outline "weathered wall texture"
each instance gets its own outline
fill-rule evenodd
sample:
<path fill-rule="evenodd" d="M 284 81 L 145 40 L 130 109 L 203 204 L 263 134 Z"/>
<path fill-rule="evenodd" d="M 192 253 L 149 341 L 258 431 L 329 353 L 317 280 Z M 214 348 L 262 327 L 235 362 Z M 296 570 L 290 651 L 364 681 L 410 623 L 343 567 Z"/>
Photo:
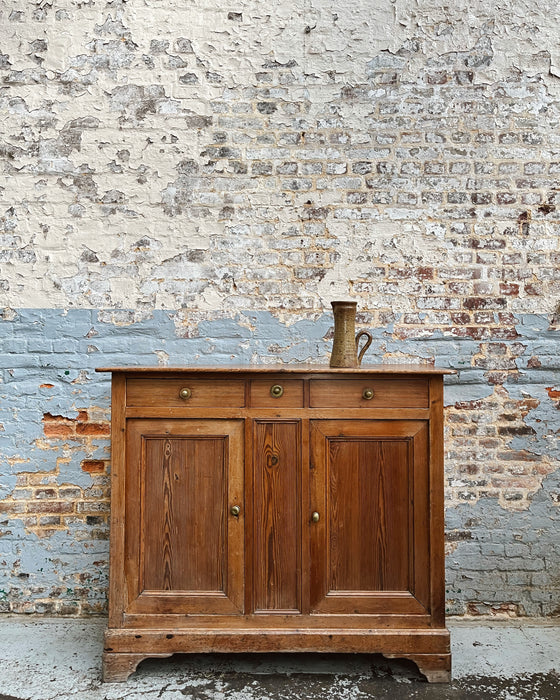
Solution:
<path fill-rule="evenodd" d="M 229 6 L 215 0 L 0 0 L 0 376 L 0 611 L 88 614 L 105 610 L 110 412 L 108 378 L 93 373 L 97 365 L 327 360 L 330 344 L 330 299 L 351 297 L 359 301 L 361 325 L 374 329 L 375 349 L 369 361 L 421 360 L 459 369 L 446 388 L 446 474 L 449 612 L 460 614 L 548 615 L 560 613 L 559 311 L 560 293 L 560 12 L 556 0 L 459 1 L 443 5 L 435 0 L 239 1 Z"/>

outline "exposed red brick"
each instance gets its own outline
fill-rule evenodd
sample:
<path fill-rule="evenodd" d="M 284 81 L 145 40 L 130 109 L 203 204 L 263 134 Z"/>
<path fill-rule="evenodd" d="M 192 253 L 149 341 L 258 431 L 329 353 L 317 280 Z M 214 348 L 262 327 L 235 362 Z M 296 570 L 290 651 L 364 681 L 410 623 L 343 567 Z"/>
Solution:
<path fill-rule="evenodd" d="M 485 375 L 489 383 L 495 385 L 503 385 L 507 381 L 509 377 L 509 373 L 506 371 L 498 371 L 494 370 L 490 371 Z"/>
<path fill-rule="evenodd" d="M 477 325 L 492 324 L 494 323 L 494 315 L 492 312 L 482 311 L 475 311 L 473 315 L 474 321 Z"/>
<path fill-rule="evenodd" d="M 454 324 L 461 325 L 467 325 L 470 321 L 470 315 L 465 312 L 451 314 L 451 319 Z"/>
<path fill-rule="evenodd" d="M 471 297 L 464 300 L 463 304 L 465 309 L 475 309 L 498 308 L 502 308 L 506 306 L 506 299 L 499 297 L 493 297 L 489 298 L 483 297 Z"/>
<path fill-rule="evenodd" d="M 460 327 L 452 327 L 445 329 L 445 332 L 450 334 L 456 337 L 463 338 L 471 338 L 477 340 L 481 339 L 487 334 L 487 329 L 483 327 L 465 326 Z"/>
<path fill-rule="evenodd" d="M 101 460 L 83 460 L 81 463 L 81 469 L 88 473 L 103 473 L 105 470 L 105 463 Z"/>
<path fill-rule="evenodd" d="M 493 339 L 498 339 L 511 340 L 520 337 L 515 328 L 498 327 L 488 329 L 487 334 Z"/>
<path fill-rule="evenodd" d="M 109 424 L 95 423 L 85 423 L 76 425 L 76 432 L 78 435 L 89 436 L 110 436 L 111 429 Z"/>
<path fill-rule="evenodd" d="M 511 283 L 500 283 L 500 294 L 508 296 L 519 296 L 519 284 Z"/>
<path fill-rule="evenodd" d="M 60 415 L 53 415 L 47 412 L 43 416 L 44 433 L 46 437 L 59 438 L 70 437 L 74 435 L 75 425 L 75 421 Z"/>
<path fill-rule="evenodd" d="M 388 273 L 389 278 L 393 277 L 400 278 L 410 278 L 424 280 L 430 280 L 434 278 L 434 269 L 431 267 L 407 267 L 403 268 L 389 268 Z"/>
<path fill-rule="evenodd" d="M 27 505 L 27 512 L 32 513 L 69 513 L 73 511 L 73 505 L 70 503 L 62 501 L 52 501 L 48 501 L 30 502 Z"/>
<path fill-rule="evenodd" d="M 55 423 L 44 423 L 44 433 L 47 438 L 66 438 L 75 437 L 75 432 L 74 425 L 69 425 L 62 423 L 59 424 Z"/>

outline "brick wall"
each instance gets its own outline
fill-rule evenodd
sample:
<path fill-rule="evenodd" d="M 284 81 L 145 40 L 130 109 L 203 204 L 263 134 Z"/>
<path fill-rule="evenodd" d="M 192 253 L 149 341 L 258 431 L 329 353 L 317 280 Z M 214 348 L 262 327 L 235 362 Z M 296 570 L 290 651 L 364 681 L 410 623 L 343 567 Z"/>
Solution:
<path fill-rule="evenodd" d="M 446 483 L 449 611 L 457 614 L 546 615 L 559 613 L 560 551 L 556 535 L 560 504 L 558 436 L 559 425 L 560 217 L 560 61 L 556 50 L 560 23 L 552 1 L 511 2 L 497 12 L 487 3 L 351 2 L 339 9 L 322 0 L 300 6 L 242 1 L 229 9 L 216 2 L 41 2 L 26 4 L 7 0 L 0 9 L 4 34 L 0 56 L 0 372 L 0 611 L 88 614 L 104 611 L 106 590 L 110 399 L 107 379 L 92 372 L 100 365 L 327 360 L 331 341 L 330 299 L 356 298 L 361 326 L 372 329 L 375 339 L 369 361 L 425 361 L 459 370 L 446 384 Z"/>

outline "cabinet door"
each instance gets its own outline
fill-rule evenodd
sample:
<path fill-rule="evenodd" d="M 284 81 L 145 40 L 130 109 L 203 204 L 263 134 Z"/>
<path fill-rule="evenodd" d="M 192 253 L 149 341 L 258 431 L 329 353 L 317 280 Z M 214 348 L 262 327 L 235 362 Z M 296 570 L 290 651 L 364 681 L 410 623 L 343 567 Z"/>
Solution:
<path fill-rule="evenodd" d="M 426 421 L 318 420 L 311 423 L 311 493 L 310 516 L 311 570 L 311 609 L 315 612 L 339 614 L 350 613 L 426 613 L 429 597 L 429 552 L 428 425 Z M 312 512 L 318 513 L 318 520 L 313 522 Z"/>
<path fill-rule="evenodd" d="M 195 420 L 129 419 L 127 430 L 126 499 L 126 573 L 130 613 L 241 613 L 243 608 L 243 531 L 244 513 L 243 490 L 243 420 Z M 231 513 L 232 506 L 239 506 L 238 516 Z"/>

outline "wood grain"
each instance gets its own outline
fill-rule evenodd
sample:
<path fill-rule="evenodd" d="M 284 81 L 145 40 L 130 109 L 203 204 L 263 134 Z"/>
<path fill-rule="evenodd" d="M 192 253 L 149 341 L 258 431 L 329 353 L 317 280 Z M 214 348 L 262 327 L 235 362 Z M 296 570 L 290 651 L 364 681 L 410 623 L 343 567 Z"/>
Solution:
<path fill-rule="evenodd" d="M 224 560 L 226 515 L 227 510 L 226 436 L 205 438 L 187 437 L 145 438 L 144 480 L 146 485 L 142 516 L 144 551 L 144 585 L 147 590 L 223 591 L 226 564 Z"/>
<path fill-rule="evenodd" d="M 435 381 L 430 381 L 430 409 L 431 413 L 429 441 L 430 446 L 429 485 L 425 490 L 428 494 L 429 512 L 429 530 L 424 539 L 430 546 L 430 581 L 431 611 L 435 625 L 444 627 L 445 621 L 445 597 L 444 582 L 445 578 L 444 545 L 444 501 L 442 484 L 444 480 L 443 425 L 443 385 L 441 381 Z"/>
<path fill-rule="evenodd" d="M 202 626 L 196 630 L 112 630 L 107 638 L 107 645 L 114 649 L 119 646 L 123 652 L 134 653 L 151 649 L 166 653 L 171 651 L 190 653 L 209 651 L 219 652 L 234 651 L 275 652 L 306 651 L 360 653 L 379 653 L 401 657 L 411 654 L 449 654 L 449 634 L 447 630 L 425 629 L 371 630 L 365 635 L 363 629 L 325 627 L 321 630 L 302 628 L 287 630 L 277 626 L 264 630 L 247 624 L 243 629 L 209 629 Z"/>
<path fill-rule="evenodd" d="M 422 571 L 416 564 L 416 553 L 413 545 L 416 529 L 426 537 L 425 508 L 416 509 L 414 501 L 414 472 L 418 470 L 420 482 L 427 469 L 427 453 L 419 435 L 425 434 L 426 423 L 417 421 L 312 421 L 311 451 L 312 471 L 312 500 L 320 509 L 321 519 L 311 530 L 312 610 L 339 614 L 345 610 L 366 613 L 380 612 L 380 604 L 394 610 L 394 600 L 389 595 L 383 603 L 383 592 L 393 595 L 398 592 L 407 593 L 399 601 L 399 610 L 417 614 L 425 611 L 424 604 L 416 598 L 415 572 Z M 425 566 L 426 546 L 420 546 L 420 563 Z"/>
<path fill-rule="evenodd" d="M 328 376 L 355 374 L 359 375 L 374 374 L 407 375 L 411 374 L 424 375 L 448 375 L 457 374 L 456 370 L 443 368 L 425 364 L 397 363 L 363 364 L 357 368 L 332 368 L 325 364 L 299 363 L 295 364 L 230 365 L 224 364 L 212 366 L 169 366 L 165 367 L 135 366 L 96 367 L 96 372 L 124 373 L 130 376 L 148 374 L 153 377 L 165 376 L 170 374 L 193 375 L 207 374 L 224 375 L 231 375 L 244 374 L 248 375 L 273 374 L 299 375 L 304 374 L 324 374 Z"/>
<path fill-rule="evenodd" d="M 428 408 L 428 382 L 422 378 L 408 378 L 404 381 L 396 378 L 367 377 L 362 379 L 310 379 L 310 407 L 317 408 L 354 408 L 373 409 L 378 407 L 391 408 L 399 407 L 418 408 Z M 363 390 L 372 390 L 374 394 L 372 400 L 363 398 Z"/>
<path fill-rule="evenodd" d="M 293 421 L 278 421 L 270 422 L 254 421 L 254 523 L 253 527 L 254 547 L 254 611 L 267 611 L 271 610 L 301 612 L 301 545 L 300 504 L 301 500 L 300 423 Z"/>
<path fill-rule="evenodd" d="M 329 439 L 328 472 L 328 554 L 330 562 L 329 590 L 357 591 L 408 590 L 409 514 L 408 492 L 409 452 L 407 440 L 394 441 L 377 439 L 349 439 Z"/>
<path fill-rule="evenodd" d="M 271 376 L 270 378 L 262 379 L 253 379 L 250 383 L 250 406 L 255 407 L 284 408 L 297 408 L 303 406 L 303 391 L 304 381 L 301 379 L 287 379 L 283 376 L 277 377 Z M 276 385 L 282 386 L 283 393 L 280 397 L 276 397 L 271 394 L 271 388 Z"/>
<path fill-rule="evenodd" d="M 125 497 L 127 486 L 125 451 L 126 423 L 125 418 L 125 395 L 126 385 L 125 376 L 117 375 L 112 378 L 111 435 L 111 505 L 110 528 L 110 567 L 109 590 L 109 627 L 118 626 L 122 623 L 123 613 L 127 606 L 127 591 L 125 567 L 121 564 L 125 561 Z"/>
<path fill-rule="evenodd" d="M 141 406 L 198 408 L 218 406 L 243 407 L 245 403 L 245 386 L 243 381 L 238 379 L 218 382 L 199 378 L 186 377 L 177 379 L 162 379 L 128 378 L 127 383 L 127 405 L 132 407 Z M 180 394 L 182 389 L 189 389 L 192 395 L 187 399 L 183 399 Z"/>
<path fill-rule="evenodd" d="M 179 604 L 184 612 L 200 611 L 235 613 L 243 610 L 243 511 L 237 519 L 230 515 L 230 506 L 236 504 L 243 506 L 243 421 L 209 421 L 151 420 L 136 419 L 129 422 L 127 433 L 127 472 L 130 488 L 125 497 L 127 508 L 127 555 L 128 611 L 152 613 L 176 610 Z"/>

